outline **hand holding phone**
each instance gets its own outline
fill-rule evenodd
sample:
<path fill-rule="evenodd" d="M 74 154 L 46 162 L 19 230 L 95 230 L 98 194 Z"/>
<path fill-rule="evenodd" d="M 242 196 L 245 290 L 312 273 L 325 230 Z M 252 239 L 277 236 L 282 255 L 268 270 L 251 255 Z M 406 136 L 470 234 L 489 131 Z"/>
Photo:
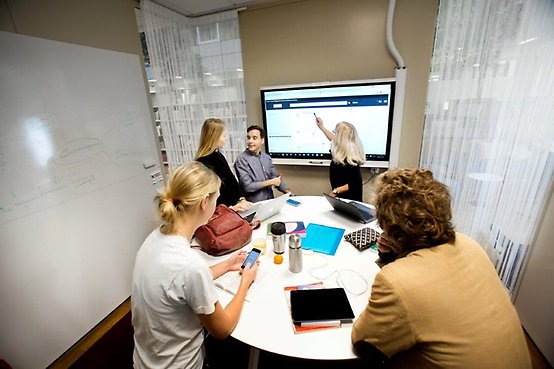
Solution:
<path fill-rule="evenodd" d="M 243 269 L 248 265 L 254 265 L 259 256 L 261 251 L 259 249 L 255 248 L 253 248 L 249 253 L 247 257 L 241 266 L 241 269 Z"/>

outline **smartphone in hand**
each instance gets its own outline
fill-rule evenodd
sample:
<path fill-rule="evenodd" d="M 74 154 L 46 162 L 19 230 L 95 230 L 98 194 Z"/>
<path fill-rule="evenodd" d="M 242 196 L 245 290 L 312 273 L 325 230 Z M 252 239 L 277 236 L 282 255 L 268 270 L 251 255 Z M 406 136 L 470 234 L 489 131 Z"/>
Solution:
<path fill-rule="evenodd" d="M 242 270 L 243 269 L 248 265 L 254 265 L 259 256 L 261 251 L 259 249 L 255 248 L 253 248 L 249 253 L 247 257 L 241 266 Z"/>

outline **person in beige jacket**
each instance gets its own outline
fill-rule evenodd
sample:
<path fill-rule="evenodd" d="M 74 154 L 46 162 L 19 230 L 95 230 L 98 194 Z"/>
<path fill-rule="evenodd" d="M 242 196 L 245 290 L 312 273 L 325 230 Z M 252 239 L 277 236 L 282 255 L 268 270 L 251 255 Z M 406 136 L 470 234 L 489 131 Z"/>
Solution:
<path fill-rule="evenodd" d="M 376 183 L 376 216 L 383 232 L 378 243 L 380 259 L 385 264 L 375 278 L 367 307 L 354 323 L 351 336 L 355 351 L 360 356 L 392 368 L 531 368 L 530 356 L 522 328 L 516 311 L 490 260 L 480 246 L 469 237 L 455 232 L 451 220 L 450 195 L 446 186 L 434 179 L 430 171 L 423 169 L 394 169 L 381 174 Z"/>

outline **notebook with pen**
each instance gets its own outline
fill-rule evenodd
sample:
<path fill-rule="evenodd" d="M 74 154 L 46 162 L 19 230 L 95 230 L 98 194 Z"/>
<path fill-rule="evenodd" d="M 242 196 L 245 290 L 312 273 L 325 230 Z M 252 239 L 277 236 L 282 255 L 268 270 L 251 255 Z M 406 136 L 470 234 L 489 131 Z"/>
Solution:
<path fill-rule="evenodd" d="M 336 321 L 340 323 L 348 323 L 352 321 L 354 316 L 350 303 L 343 288 L 323 288 L 321 289 L 302 289 L 290 291 L 291 314 L 293 322 L 300 325 L 304 323 L 315 322 Z"/>
<path fill-rule="evenodd" d="M 321 322 L 319 321 L 315 322 L 313 321 L 296 324 L 291 319 L 292 325 L 293 330 L 295 334 L 307 332 L 314 332 L 312 331 L 331 329 L 341 327 L 340 321 L 325 321 Z M 285 296 L 290 313 L 291 307 L 291 291 L 299 290 L 314 289 L 318 289 L 325 288 L 322 281 L 300 285 L 288 286 L 284 287 Z"/>
<path fill-rule="evenodd" d="M 375 219 L 374 213 L 374 209 L 362 204 L 355 201 L 346 201 L 339 198 L 333 197 L 329 195 L 324 193 L 325 197 L 331 205 L 336 211 L 364 224 L 369 223 Z"/>

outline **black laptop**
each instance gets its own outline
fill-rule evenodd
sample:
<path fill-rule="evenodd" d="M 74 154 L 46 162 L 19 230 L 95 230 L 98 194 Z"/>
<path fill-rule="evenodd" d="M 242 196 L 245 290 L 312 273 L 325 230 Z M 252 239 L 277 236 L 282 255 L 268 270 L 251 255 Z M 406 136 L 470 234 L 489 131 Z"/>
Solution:
<path fill-rule="evenodd" d="M 371 222 L 375 219 L 375 213 L 374 209 L 357 202 L 353 201 L 348 201 L 335 197 L 333 197 L 325 193 L 324 194 L 325 197 L 336 211 L 364 224 Z"/>

